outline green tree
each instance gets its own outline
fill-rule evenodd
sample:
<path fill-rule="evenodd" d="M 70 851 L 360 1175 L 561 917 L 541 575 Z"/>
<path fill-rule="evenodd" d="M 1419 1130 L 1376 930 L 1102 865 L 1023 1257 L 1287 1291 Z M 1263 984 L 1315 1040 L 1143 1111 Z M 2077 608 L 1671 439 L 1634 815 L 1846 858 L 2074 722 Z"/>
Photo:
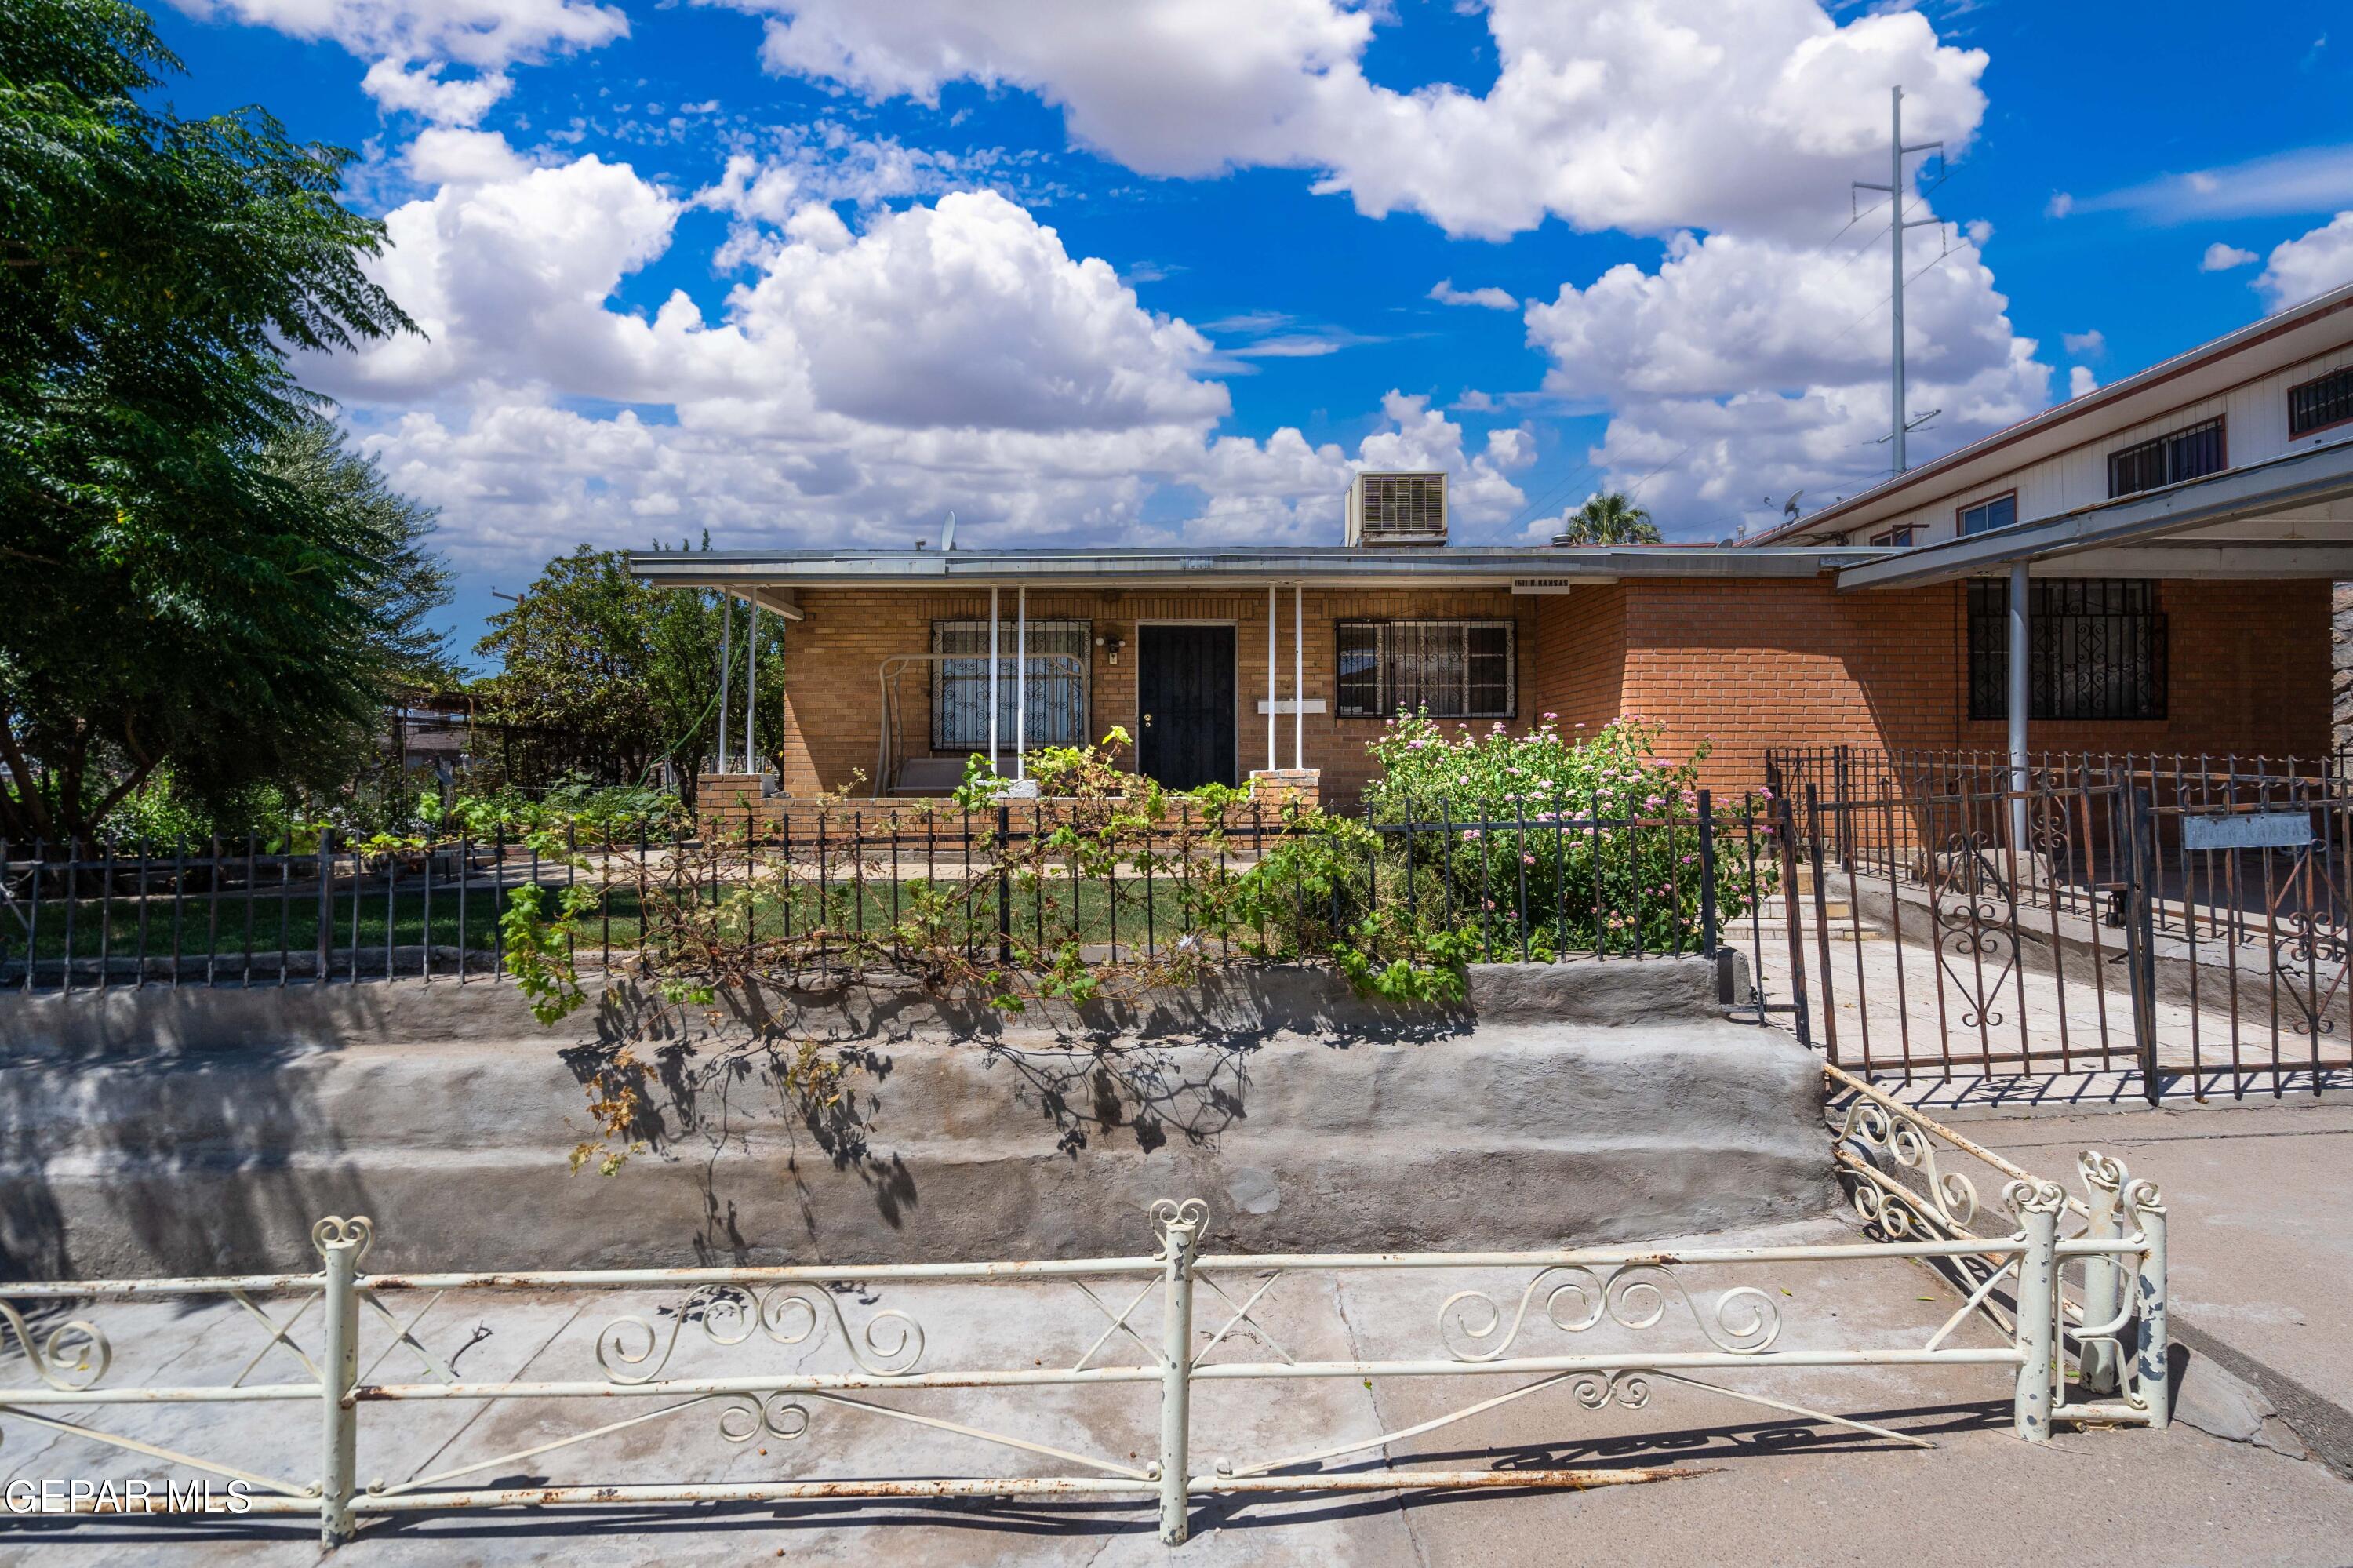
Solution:
<path fill-rule="evenodd" d="M 261 452 L 261 467 L 312 503 L 340 514 L 348 529 L 368 540 L 382 562 L 373 639 L 381 681 L 390 687 L 445 690 L 461 684 L 464 678 L 446 633 L 434 626 L 434 619 L 453 599 L 453 577 L 447 565 L 429 546 L 438 524 L 436 510 L 392 488 L 373 459 L 350 451 L 342 430 L 325 419 L 310 419 L 274 438 Z"/>
<path fill-rule="evenodd" d="M 273 468 L 316 422 L 316 403 L 292 377 L 292 352 L 340 350 L 413 326 L 362 269 L 384 233 L 335 199 L 347 152 L 293 141 L 259 109 L 188 120 L 142 101 L 180 69 L 139 8 L 120 0 L 14 0 L 0 10 L 0 833 L 78 838 L 160 767 L 196 798 L 227 795 L 257 779 L 315 775 L 375 721 L 389 625 L 385 606 L 399 593 L 401 543 L 368 516 Z"/>
<path fill-rule="evenodd" d="M 1662 535 L 1646 510 L 1633 504 L 1625 493 L 1614 492 L 1594 495 L 1567 515 L 1563 531 L 1554 536 L 1554 544 L 1563 546 L 1615 546 L 1661 544 Z"/>
<path fill-rule="evenodd" d="M 501 673 L 478 683 L 486 720 L 511 727 L 502 753 L 512 757 L 512 782 L 542 786 L 573 775 L 607 783 L 643 783 L 668 759 L 681 778 L 681 791 L 691 803 L 694 777 L 715 752 L 720 714 L 721 596 L 653 586 L 630 578 L 623 554 L 583 547 L 551 561 L 515 605 L 493 617 L 477 652 L 501 661 Z M 754 739 L 764 758 L 781 742 L 784 666 L 784 621 L 764 615 L 761 624 Z M 733 608 L 728 713 L 730 755 L 741 751 L 747 613 L 739 603 Z"/>

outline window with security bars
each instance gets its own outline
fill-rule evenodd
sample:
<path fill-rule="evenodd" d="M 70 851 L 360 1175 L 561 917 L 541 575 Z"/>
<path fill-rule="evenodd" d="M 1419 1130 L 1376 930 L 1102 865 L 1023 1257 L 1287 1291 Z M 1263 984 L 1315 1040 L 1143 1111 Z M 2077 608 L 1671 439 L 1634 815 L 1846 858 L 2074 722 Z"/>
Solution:
<path fill-rule="evenodd" d="M 2110 494 L 2113 498 L 2189 480 L 2221 471 L 2226 462 L 2224 421 L 2219 417 L 2119 450 L 2109 456 Z"/>
<path fill-rule="evenodd" d="M 2290 433 L 2292 440 L 2353 419 L 2353 366 L 2292 387 L 2288 392 Z"/>
<path fill-rule="evenodd" d="M 1027 716 L 1021 737 L 1027 747 L 1083 745 L 1087 742 L 1091 620 L 1032 620 L 1028 625 Z M 932 748 L 952 754 L 986 753 L 988 747 L 989 627 L 986 620 L 933 622 L 932 652 L 951 656 L 934 664 Z M 1011 756 L 1017 736 L 1017 621 L 1006 620 L 998 628 L 998 747 L 1002 755 Z"/>
<path fill-rule="evenodd" d="M 1515 715 L 1515 625 L 1512 620 L 1345 620 L 1337 623 L 1338 673 L 1337 713 L 1344 716 L 1383 717 L 1425 711 L 1434 718 L 1508 718 Z"/>
<path fill-rule="evenodd" d="M 2032 579 L 2029 609 L 2029 718 L 2035 720 L 2162 719 L 2167 716 L 2167 630 L 2153 581 L 2132 579 Z M 2009 585 L 2005 579 L 1978 579 L 1969 584 L 1969 717 L 1978 720 L 2004 720 L 2009 713 Z"/>

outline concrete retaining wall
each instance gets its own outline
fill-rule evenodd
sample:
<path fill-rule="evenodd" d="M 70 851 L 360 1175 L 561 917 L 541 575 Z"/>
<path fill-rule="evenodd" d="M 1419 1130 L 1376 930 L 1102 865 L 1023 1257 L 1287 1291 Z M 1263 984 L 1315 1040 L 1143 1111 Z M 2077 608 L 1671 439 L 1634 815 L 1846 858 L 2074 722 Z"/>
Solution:
<path fill-rule="evenodd" d="M 370 1213 L 380 1225 L 375 1267 L 490 1267 L 1071 1255 L 1145 1250 L 1150 1201 L 1198 1194 L 1212 1205 L 1219 1246 L 1349 1250 L 1641 1238 L 1814 1214 L 1831 1202 L 1816 1062 L 1780 1034 L 1725 1022 L 1709 968 L 1695 961 L 1501 967 L 1475 972 L 1470 1009 L 1416 1016 L 1367 1006 L 1318 973 L 1269 971 L 1214 993 L 1139 1010 L 1114 1038 L 1077 1019 L 957 1040 L 930 1006 L 896 991 L 755 1003 L 765 1027 L 608 996 L 590 1024 L 540 1032 L 506 987 L 365 987 L 19 999 L 0 1005 L 0 1044 L 16 1064 L 0 1077 L 0 1261 L 21 1277 L 307 1266 L 309 1223 L 322 1213 Z M 566 1172 L 566 1151 L 591 1133 L 583 1083 L 626 1043 L 642 1067 L 641 1150 L 615 1176 Z"/>

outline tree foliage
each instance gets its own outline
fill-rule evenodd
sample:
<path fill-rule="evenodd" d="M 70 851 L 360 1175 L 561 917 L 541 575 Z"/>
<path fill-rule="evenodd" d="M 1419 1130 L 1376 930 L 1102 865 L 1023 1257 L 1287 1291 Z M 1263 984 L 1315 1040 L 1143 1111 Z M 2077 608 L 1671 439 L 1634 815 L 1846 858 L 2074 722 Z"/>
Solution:
<path fill-rule="evenodd" d="M 1556 546 L 1604 546 L 1651 545 L 1662 543 L 1662 535 L 1646 510 L 1635 505 L 1625 493 L 1614 492 L 1593 495 L 1567 516 L 1563 531 L 1554 537 Z"/>
<path fill-rule="evenodd" d="M 501 661 L 501 673 L 478 684 L 483 718 L 508 729 L 504 741 L 478 741 L 478 749 L 510 773 L 510 782 L 543 786 L 571 776 L 613 784 L 643 782 L 668 758 L 691 802 L 694 777 L 716 750 L 720 719 L 721 595 L 651 586 L 630 578 L 623 554 L 583 547 L 552 560 L 514 606 L 493 617 L 477 652 Z M 761 620 L 754 739 L 760 755 L 771 755 L 781 740 L 785 663 L 783 619 L 765 615 Z M 744 707 L 746 611 L 740 603 L 733 608 L 727 708 L 729 751 L 741 752 Z"/>
<path fill-rule="evenodd" d="M 418 588 L 416 528 L 386 518 L 380 484 L 316 430 L 317 407 L 290 374 L 290 353 L 344 349 L 412 326 L 362 268 L 384 235 L 335 199 L 347 152 L 293 141 L 260 110 L 185 120 L 146 101 L 179 67 L 137 7 L 116 0 L 12 0 L 0 13 L 0 831 L 14 836 L 81 836 L 159 767 L 196 797 L 227 795 L 261 778 L 301 779 L 324 769 L 374 724 L 392 647 L 417 644 L 389 607 Z M 323 468 L 336 485 L 308 483 Z"/>

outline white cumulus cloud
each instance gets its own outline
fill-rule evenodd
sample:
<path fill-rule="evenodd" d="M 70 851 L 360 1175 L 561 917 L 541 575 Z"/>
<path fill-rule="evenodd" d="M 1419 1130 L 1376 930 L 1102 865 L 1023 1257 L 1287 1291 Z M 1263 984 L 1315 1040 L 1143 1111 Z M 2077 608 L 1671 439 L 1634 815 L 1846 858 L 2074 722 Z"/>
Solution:
<path fill-rule="evenodd" d="M 1507 291 L 1496 286 L 1477 287 L 1467 291 L 1455 289 L 1451 279 L 1441 279 L 1430 291 L 1428 298 L 1444 304 L 1474 306 L 1499 311 L 1517 310 L 1521 302 Z"/>
<path fill-rule="evenodd" d="M 615 303 L 624 280 L 670 251 L 691 198 L 596 156 L 534 164 L 484 132 L 440 131 L 411 160 L 445 176 L 438 190 L 388 215 L 392 245 L 375 270 L 427 334 L 303 365 L 305 378 L 334 395 L 395 483 L 444 510 L 444 539 L 461 566 L 515 567 L 586 539 L 614 545 L 712 531 L 729 545 L 905 545 L 953 507 L 976 537 L 1147 539 L 1171 535 L 1313 541 L 1336 539 L 1341 490 L 1356 466 L 1437 466 L 1451 473 L 1457 514 L 1469 527 L 1505 519 L 1525 499 L 1512 479 L 1535 455 L 1524 430 L 1495 430 L 1480 445 L 1421 398 L 1391 393 L 1377 425 L 1353 453 L 1285 428 L 1261 441 L 1216 432 L 1229 406 L 1206 339 L 1187 323 L 1146 312 L 1105 260 L 1071 254 L 1055 230 L 1002 195 L 966 191 L 845 223 L 826 206 L 758 196 L 755 169 L 717 180 L 704 196 L 766 234 L 754 270 L 712 318 L 682 292 L 643 313 Z M 1180 527 L 1144 522 L 1146 501 L 1174 487 L 1206 496 L 1199 519 Z"/>
<path fill-rule="evenodd" d="M 2231 270 L 2255 262 L 2259 258 L 2255 252 L 2218 241 L 2209 245 L 2201 258 L 2200 270 L 2206 272 L 2216 272 Z"/>
<path fill-rule="evenodd" d="M 414 113 L 438 125 L 473 126 L 512 87 L 512 80 L 501 71 L 448 80 L 441 79 L 442 61 L 434 61 L 414 67 L 399 59 L 386 58 L 372 64 L 363 79 L 363 90 L 385 109 Z"/>
<path fill-rule="evenodd" d="M 1333 0 L 722 0 L 767 17 L 762 60 L 771 70 L 831 83 L 869 97 L 932 99 L 952 79 L 1024 88 L 1062 109 L 1076 140 L 1145 174 L 1196 176 L 1250 164 L 1308 169 L 1369 215 L 1418 211 L 1453 234 L 1502 238 L 1557 216 L 1582 228 L 1662 232 L 1680 227 L 1812 225 L 1842 194 L 1857 156 L 1885 144 L 1890 82 L 1906 84 L 1906 137 L 1941 138 L 1957 152 L 1982 118 L 1985 53 L 1942 45 L 1926 16 L 1902 9 L 1835 20 L 1817 0 L 1489 0 L 1485 9 L 1501 71 L 1483 95 L 1436 81 L 1402 91 L 1369 81 L 1360 65 L 1377 12 Z"/>
<path fill-rule="evenodd" d="M 372 62 L 362 85 L 385 109 L 412 112 L 438 123 L 472 124 L 512 87 L 504 68 L 574 50 L 599 48 L 628 34 L 628 19 L 619 8 L 582 0 L 172 0 L 178 8 L 203 20 L 227 20 L 275 29 L 299 38 L 336 42 L 355 57 Z M 470 67 L 476 75 L 445 80 L 438 75 L 444 61 Z"/>
<path fill-rule="evenodd" d="M 2331 222 L 2274 247 L 2254 285 L 2275 309 L 2299 302 L 2353 281 L 2353 211 L 2340 212 Z"/>
<path fill-rule="evenodd" d="M 1630 488 L 1672 534 L 1725 534 L 1737 516 L 1766 523 L 1778 514 L 1765 499 L 1795 491 L 1854 493 L 1887 471 L 1889 317 L 1880 272 L 1851 255 L 1736 236 L 1677 234 L 1655 271 L 1622 263 L 1581 290 L 1566 285 L 1554 301 L 1531 302 L 1525 313 L 1530 342 L 1551 357 L 1545 390 L 1566 399 L 1605 401 L 1611 418 L 1590 460 L 1609 487 Z M 1913 418 L 1938 411 L 1911 440 L 1921 450 L 1944 450 L 2031 415 L 2047 403 L 2050 370 L 2010 326 L 2005 300 L 1976 249 L 1967 244 L 1910 281 L 1906 293 L 1908 405 Z"/>

